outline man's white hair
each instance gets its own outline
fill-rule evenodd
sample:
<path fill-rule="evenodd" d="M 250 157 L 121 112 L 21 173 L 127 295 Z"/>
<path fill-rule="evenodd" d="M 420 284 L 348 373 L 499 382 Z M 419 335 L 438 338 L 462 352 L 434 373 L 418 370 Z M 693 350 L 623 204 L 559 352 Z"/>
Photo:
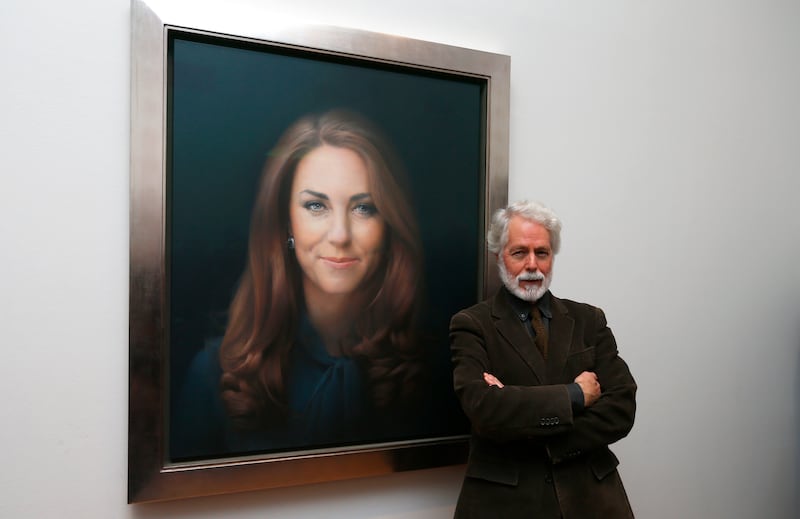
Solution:
<path fill-rule="evenodd" d="M 509 222 L 513 216 L 519 216 L 527 220 L 538 223 L 548 230 L 553 254 L 557 254 L 560 249 L 560 233 L 562 224 L 558 216 L 548 207 L 538 202 L 524 200 L 513 203 L 495 212 L 487 236 L 487 244 L 489 251 L 499 255 L 507 243 Z"/>

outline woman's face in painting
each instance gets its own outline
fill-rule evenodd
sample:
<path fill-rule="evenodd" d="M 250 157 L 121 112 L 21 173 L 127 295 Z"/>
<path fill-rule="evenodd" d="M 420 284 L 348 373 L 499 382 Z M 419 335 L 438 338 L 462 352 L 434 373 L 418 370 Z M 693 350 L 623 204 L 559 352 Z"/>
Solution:
<path fill-rule="evenodd" d="M 369 173 L 360 155 L 349 149 L 324 145 L 313 150 L 298 163 L 291 188 L 289 217 L 297 260 L 303 272 L 303 284 L 306 297 L 314 295 L 344 295 L 352 293 L 372 274 L 380 263 L 385 233 L 385 223 L 375 206 L 370 188 Z"/>

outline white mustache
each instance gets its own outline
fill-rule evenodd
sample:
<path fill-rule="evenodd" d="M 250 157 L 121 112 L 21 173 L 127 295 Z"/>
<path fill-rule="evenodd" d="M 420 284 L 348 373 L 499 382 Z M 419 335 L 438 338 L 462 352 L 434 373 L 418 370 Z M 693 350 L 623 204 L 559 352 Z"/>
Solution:
<path fill-rule="evenodd" d="M 545 276 L 539 272 L 531 272 L 527 273 L 523 273 L 517 276 L 517 281 L 537 281 L 544 280 Z"/>

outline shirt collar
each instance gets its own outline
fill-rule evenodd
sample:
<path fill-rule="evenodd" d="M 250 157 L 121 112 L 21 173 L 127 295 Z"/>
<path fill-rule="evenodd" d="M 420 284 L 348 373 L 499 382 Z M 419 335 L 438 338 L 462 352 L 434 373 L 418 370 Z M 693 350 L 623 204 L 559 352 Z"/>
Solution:
<path fill-rule="evenodd" d="M 506 293 L 515 315 L 523 322 L 527 321 L 530 315 L 530 311 L 533 307 L 537 307 L 543 316 L 548 319 L 552 319 L 551 304 L 551 294 L 549 290 L 538 300 L 533 303 L 521 299 L 517 297 L 504 287 Z"/>

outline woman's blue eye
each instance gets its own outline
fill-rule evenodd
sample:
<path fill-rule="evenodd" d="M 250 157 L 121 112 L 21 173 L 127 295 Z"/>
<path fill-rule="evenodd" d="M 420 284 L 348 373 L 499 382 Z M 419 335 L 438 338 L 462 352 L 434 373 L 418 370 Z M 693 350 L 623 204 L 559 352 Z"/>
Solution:
<path fill-rule="evenodd" d="M 360 215 L 367 216 L 371 216 L 377 214 L 377 208 L 372 204 L 366 203 L 362 203 L 355 206 L 353 211 Z"/>
<path fill-rule="evenodd" d="M 312 212 L 319 212 L 325 209 L 325 206 L 321 203 L 317 201 L 308 201 L 303 204 L 303 207 L 308 210 Z"/>

